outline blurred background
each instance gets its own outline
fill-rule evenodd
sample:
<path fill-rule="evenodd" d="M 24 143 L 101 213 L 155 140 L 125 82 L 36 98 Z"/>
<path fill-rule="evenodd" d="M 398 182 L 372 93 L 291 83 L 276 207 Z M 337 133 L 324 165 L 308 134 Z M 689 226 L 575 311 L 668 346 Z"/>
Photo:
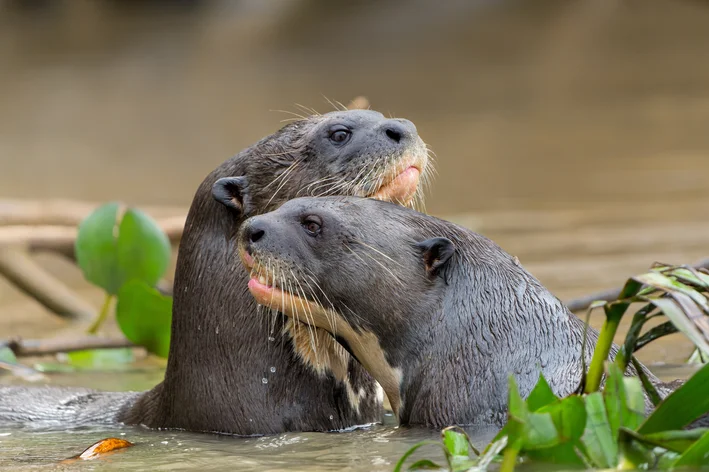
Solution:
<path fill-rule="evenodd" d="M 563 300 L 618 285 L 657 261 L 681 265 L 709 255 L 709 2 L 685 0 L 446 0 L 363 0 L 355 2 L 300 0 L 143 1 L 115 0 L 0 0 L 0 198 L 43 200 L 59 198 L 101 202 L 118 199 L 133 205 L 167 205 L 187 208 L 199 183 L 217 164 L 281 126 L 299 104 L 324 112 L 333 110 L 327 99 L 345 102 L 363 94 L 383 114 L 411 119 L 437 156 L 438 175 L 429 192 L 426 211 L 461 223 L 496 240 Z M 70 328 L 62 321 L 0 279 L 0 336 L 46 337 Z M 84 282 L 78 268 L 54 256 L 41 255 L 42 264 L 99 306 L 102 294 Z M 670 338 L 638 356 L 645 361 L 682 362 L 692 349 Z"/>

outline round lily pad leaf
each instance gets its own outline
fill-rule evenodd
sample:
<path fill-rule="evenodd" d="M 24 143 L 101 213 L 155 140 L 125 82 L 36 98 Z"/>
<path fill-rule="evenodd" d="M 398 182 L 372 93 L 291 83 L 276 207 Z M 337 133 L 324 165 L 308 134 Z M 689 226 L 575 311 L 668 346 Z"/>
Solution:
<path fill-rule="evenodd" d="M 116 293 L 121 283 L 116 254 L 117 226 L 116 220 L 119 207 L 118 202 L 110 202 L 98 208 L 81 222 L 75 244 L 75 251 L 77 262 L 87 280 L 112 294 Z"/>
<path fill-rule="evenodd" d="M 150 352 L 162 357 L 167 358 L 169 352 L 172 308 L 172 297 L 162 295 L 159 291 L 140 280 L 134 279 L 122 286 L 119 291 L 116 309 L 116 316 L 118 324 L 127 339 L 136 344 L 143 346 Z"/>
<path fill-rule="evenodd" d="M 128 209 L 123 215 L 119 215 L 119 203 L 112 202 L 99 207 L 81 223 L 75 246 L 77 261 L 87 280 L 102 288 L 112 295 L 116 295 L 123 284 L 132 279 L 138 279 L 152 286 L 156 284 L 166 271 L 170 261 L 171 249 L 170 243 L 166 235 L 153 219 L 139 210 L 132 208 Z"/>
<path fill-rule="evenodd" d="M 117 245 L 117 258 L 122 276 L 122 283 L 134 279 L 143 281 L 150 286 L 154 286 L 164 274 L 168 267 L 170 261 L 171 251 L 170 241 L 162 230 L 151 217 L 137 209 L 132 208 L 127 210 L 120 224 Z"/>

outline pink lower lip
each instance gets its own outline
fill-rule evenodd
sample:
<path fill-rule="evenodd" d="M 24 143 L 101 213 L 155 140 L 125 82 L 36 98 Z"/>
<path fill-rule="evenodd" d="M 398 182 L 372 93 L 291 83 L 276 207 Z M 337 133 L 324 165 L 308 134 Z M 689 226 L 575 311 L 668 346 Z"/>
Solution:
<path fill-rule="evenodd" d="M 269 304 L 273 296 L 274 288 L 264 284 L 260 283 L 257 278 L 251 278 L 248 283 L 249 290 L 254 297 L 258 303 L 265 305 Z"/>
<path fill-rule="evenodd" d="M 404 170 L 397 178 L 404 177 L 417 177 L 420 173 L 419 169 L 414 166 L 410 166 Z"/>

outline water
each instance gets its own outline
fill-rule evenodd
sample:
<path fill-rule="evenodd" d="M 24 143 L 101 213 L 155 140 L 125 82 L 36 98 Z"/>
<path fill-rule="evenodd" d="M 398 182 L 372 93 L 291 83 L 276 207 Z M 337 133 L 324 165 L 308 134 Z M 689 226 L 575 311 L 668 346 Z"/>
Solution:
<path fill-rule="evenodd" d="M 654 262 L 687 263 L 709 256 L 707 237 L 709 233 L 709 81 L 709 9 L 704 2 L 653 0 L 639 2 L 551 1 L 450 1 L 444 9 L 439 2 L 416 0 L 414 7 L 401 8 L 397 2 L 293 2 L 215 1 L 204 7 L 159 16 L 134 9 L 103 8 L 100 2 L 64 2 L 65 7 L 19 14 L 0 8 L 0 195 L 15 198 L 72 198 L 186 206 L 202 178 L 224 159 L 277 128 L 290 115 L 272 110 L 298 111 L 295 102 L 326 111 L 331 109 L 322 96 L 344 101 L 364 93 L 377 110 L 412 119 L 437 155 L 438 176 L 428 195 L 427 210 L 486 234 L 510 252 L 560 298 L 567 299 L 617 285 Z M 0 437 L 0 463 L 6 470 L 40 469 L 79 452 L 100 438 L 121 433 L 138 445 L 106 459 L 69 468 L 295 470 L 388 470 L 409 446 L 433 433 L 380 426 L 347 434 L 290 434 L 271 438 L 245 439 L 173 432 L 151 432 L 136 428 L 50 432 L 3 430 Z M 43 337 L 77 331 L 0 280 L 0 336 Z M 81 385 L 110 390 L 148 389 L 162 378 L 159 364 L 124 373 L 50 374 L 53 385 Z M 666 380 L 690 375 L 693 368 L 681 365 L 692 350 L 680 335 L 670 336 L 639 351 L 639 358 Z M 99 307 L 103 294 L 86 284 L 76 268 L 57 257 L 41 254 L 39 262 Z"/>
<path fill-rule="evenodd" d="M 404 430 L 381 426 L 345 433 L 308 433 L 286 434 L 270 437 L 246 438 L 178 432 L 153 432 L 136 427 L 72 430 L 63 432 L 8 430 L 0 431 L 0 466 L 9 470 L 44 470 L 62 460 L 77 454 L 97 440 L 107 437 L 119 437 L 130 441 L 136 446 L 119 451 L 102 459 L 73 464 L 67 468 L 81 470 L 190 470 L 290 471 L 298 470 L 328 471 L 332 470 L 391 471 L 399 457 L 416 441 L 436 438 L 436 433 L 423 430 Z M 489 431 L 474 438 L 481 447 L 495 433 Z M 431 448 L 429 456 L 438 458 L 441 453 Z"/>

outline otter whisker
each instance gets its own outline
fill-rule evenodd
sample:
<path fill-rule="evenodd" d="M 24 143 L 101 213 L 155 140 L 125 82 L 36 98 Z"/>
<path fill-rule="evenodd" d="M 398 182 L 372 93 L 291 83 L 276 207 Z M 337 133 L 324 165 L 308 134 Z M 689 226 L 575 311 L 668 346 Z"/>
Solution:
<path fill-rule="evenodd" d="M 299 160 L 292 163 L 285 169 L 276 176 L 270 183 L 265 186 L 264 186 L 263 190 L 266 190 L 273 185 L 277 183 L 281 180 L 288 176 L 289 173 L 293 170 L 293 166 L 300 162 Z"/>
<path fill-rule="evenodd" d="M 404 285 L 402 281 L 387 267 L 375 258 L 371 256 L 368 252 L 363 252 L 363 253 L 387 272 L 388 272 L 397 283 L 403 286 Z M 367 264 L 356 251 L 355 251 L 349 246 L 345 246 L 350 252 L 361 260 L 365 264 Z"/>
<path fill-rule="evenodd" d="M 279 181 L 285 179 L 289 174 L 293 172 L 302 161 L 301 159 L 294 161 L 283 171 L 277 176 L 268 184 L 263 188 L 264 191 Z M 276 156 L 276 154 L 273 155 Z"/>
<path fill-rule="evenodd" d="M 293 278 L 294 286 L 296 283 L 295 289 L 300 303 L 303 309 L 304 313 L 303 313 L 306 319 L 306 323 L 312 327 L 315 323 L 314 318 L 312 314 L 312 310 L 305 303 L 305 293 L 299 280 L 295 275 L 291 268 L 289 270 Z M 315 344 L 317 344 L 317 339 L 315 339 Z M 310 318 L 308 318 L 308 314 L 310 314 Z"/>
<path fill-rule="evenodd" d="M 363 177 L 362 176 L 365 171 L 367 171 L 367 167 L 363 166 L 354 177 L 350 181 L 350 187 L 348 187 L 348 191 L 356 188 L 365 178 Z M 373 171 L 369 168 L 369 172 Z"/>
<path fill-rule="evenodd" d="M 328 98 L 323 94 L 323 98 L 333 107 L 334 111 L 345 111 L 348 109 L 344 105 L 339 102 L 335 101 L 334 102 Z"/>
<path fill-rule="evenodd" d="M 329 182 L 335 180 L 340 180 L 340 178 L 336 176 L 329 176 L 331 177 L 326 177 L 315 181 L 303 187 L 297 192 L 296 196 L 299 196 L 303 192 L 307 194 L 313 187 L 318 188 L 329 185 Z"/>
<path fill-rule="evenodd" d="M 303 280 L 306 284 L 310 288 L 312 297 L 314 298 L 319 305 L 324 307 L 324 305 L 319 298 L 315 292 L 310 284 L 308 283 L 307 278 L 310 278 L 313 282 L 326 298 L 328 302 L 334 311 L 334 306 L 318 283 L 313 277 L 308 275 L 309 274 L 304 274 Z M 332 318 L 328 316 L 328 310 L 324 309 L 324 314 L 328 322 L 331 331 L 333 335 L 337 335 L 337 328 Z"/>
<path fill-rule="evenodd" d="M 319 193 L 317 196 L 332 195 L 336 195 L 342 189 L 346 188 L 348 183 L 346 182 L 348 181 L 341 180 L 341 181 L 334 184 L 329 187 L 325 190 Z"/>
<path fill-rule="evenodd" d="M 291 300 L 291 304 L 297 316 L 299 324 L 300 324 L 299 329 L 306 329 L 310 340 L 311 349 L 315 358 L 315 364 L 318 365 L 320 364 L 317 347 L 316 338 L 314 334 L 314 328 L 308 320 L 307 312 L 299 293 L 294 290 L 290 279 L 288 279 L 289 293 Z M 300 310 L 294 299 L 298 298 L 303 309 L 303 315 L 306 320 L 304 324 L 300 319 Z"/>
<path fill-rule="evenodd" d="M 313 188 L 311 192 L 311 196 L 322 196 L 332 192 L 333 189 L 341 186 L 345 182 L 342 178 L 338 178 L 335 182 L 328 182 Z M 324 188 L 325 190 L 321 191 L 316 195 L 316 191 L 320 190 L 320 189 Z"/>
<path fill-rule="evenodd" d="M 275 112 L 279 112 L 293 115 L 299 119 L 302 120 L 307 120 L 308 117 L 306 116 L 301 115 L 292 111 L 276 109 L 272 109 L 268 111 Z"/>
<path fill-rule="evenodd" d="M 269 256 L 267 260 L 268 264 L 268 269 L 269 277 L 271 278 L 270 282 L 272 286 L 276 286 L 276 281 L 277 279 L 275 271 L 275 266 L 272 270 L 271 266 L 272 262 L 272 258 Z M 275 326 L 277 319 L 278 310 L 271 308 L 271 318 L 270 332 L 272 335 L 275 331 Z M 275 291 L 271 291 L 271 299 L 269 305 L 271 307 L 273 306 L 273 300 L 275 295 Z"/>
<path fill-rule="evenodd" d="M 272 201 L 280 191 L 289 181 L 292 176 L 295 175 L 292 171 L 301 161 L 295 161 L 286 172 L 288 176 L 282 180 L 282 181 L 274 193 L 268 201 L 265 206 L 267 209 Z"/>
<path fill-rule="evenodd" d="M 399 267 L 403 267 L 400 263 L 384 253 L 380 251 L 374 247 L 360 240 L 354 239 L 353 241 L 359 244 L 368 248 L 377 253 L 391 262 L 399 266 Z"/>
<path fill-rule="evenodd" d="M 311 342 L 311 347 L 315 356 L 316 360 L 319 364 L 318 357 L 318 352 L 317 350 L 318 340 L 314 332 L 316 328 L 312 311 L 309 306 L 306 305 L 304 301 L 305 295 L 303 290 L 302 294 L 299 287 L 296 288 L 297 297 L 303 309 L 303 314 L 306 320 L 306 323 Z M 294 278 L 294 282 L 300 285 L 299 281 Z M 310 318 L 308 318 L 308 314 L 310 314 Z"/>
<path fill-rule="evenodd" d="M 309 108 L 303 105 L 296 103 L 294 105 L 299 108 L 306 112 L 311 114 L 315 116 L 323 116 L 313 108 Z"/>
<path fill-rule="evenodd" d="M 370 168 L 366 175 L 359 180 L 353 189 L 356 189 L 356 193 L 352 193 L 358 196 L 364 196 L 368 193 L 365 187 L 368 184 L 371 177 L 374 172 L 377 172 L 377 169 L 373 168 Z M 377 187 L 374 187 L 375 191 Z"/>

